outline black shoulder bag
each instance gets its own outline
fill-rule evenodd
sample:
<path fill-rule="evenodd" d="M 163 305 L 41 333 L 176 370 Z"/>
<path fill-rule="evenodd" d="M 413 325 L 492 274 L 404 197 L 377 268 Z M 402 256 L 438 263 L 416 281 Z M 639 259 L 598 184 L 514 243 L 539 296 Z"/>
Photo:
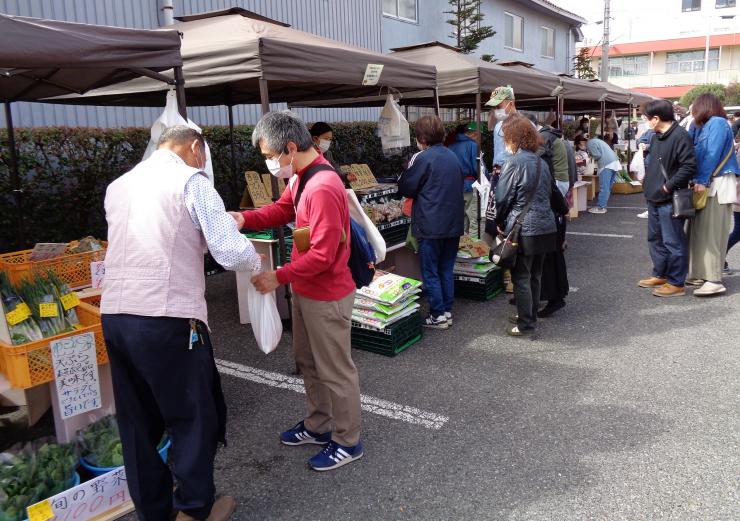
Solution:
<path fill-rule="evenodd" d="M 678 189 L 672 191 L 672 218 L 694 218 L 696 213 L 693 196 L 693 189 L 691 187 Z M 661 158 L 659 156 L 658 161 L 662 174 L 667 184 L 669 180 Z"/>
<path fill-rule="evenodd" d="M 532 205 L 540 182 L 541 172 L 541 165 L 542 159 L 537 156 L 537 168 L 536 181 L 527 203 L 520 214 L 515 221 L 509 233 L 505 236 L 499 235 L 497 238 L 497 244 L 491 249 L 489 259 L 495 264 L 501 268 L 506 269 L 512 269 L 516 263 L 521 232 L 524 220 Z"/>

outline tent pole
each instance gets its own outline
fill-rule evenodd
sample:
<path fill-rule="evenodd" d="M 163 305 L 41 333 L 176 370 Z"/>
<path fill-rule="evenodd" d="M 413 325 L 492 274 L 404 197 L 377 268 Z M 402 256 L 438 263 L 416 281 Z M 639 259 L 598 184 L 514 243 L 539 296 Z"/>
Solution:
<path fill-rule="evenodd" d="M 269 93 L 267 80 L 260 78 L 259 83 L 261 106 L 263 116 L 270 111 L 269 102 Z M 279 226 L 277 229 L 279 255 L 279 261 L 284 264 L 287 257 L 287 251 L 285 241 L 283 226 Z M 272 199 L 274 203 L 279 199 L 279 185 L 275 176 L 271 176 Z M 290 317 L 292 318 L 291 296 L 290 287 L 286 285 L 285 290 L 285 299 L 286 297 Z M 286 185 L 286 190 L 290 189 Z"/>
<path fill-rule="evenodd" d="M 481 110 L 481 94 L 479 90 L 476 95 L 475 119 L 477 131 L 477 163 L 478 173 L 477 171 L 478 184 L 482 183 L 481 174 L 482 169 L 481 166 L 481 134 L 480 130 Z M 475 199 L 477 202 L 476 214 L 477 224 L 477 238 L 481 239 L 481 197 L 480 192 L 476 189 L 476 195 Z"/>
<path fill-rule="evenodd" d="M 181 116 L 187 121 L 187 114 L 185 94 L 184 85 L 185 83 L 182 71 L 182 67 L 174 67 L 174 75 L 177 101 L 178 105 L 178 110 Z"/>
<path fill-rule="evenodd" d="M 17 244 L 20 250 L 25 243 L 23 227 L 22 192 L 19 173 L 18 160 L 10 102 L 5 102 L 4 105 L 9 149 L 11 188 L 16 205 L 17 219 Z"/>
<path fill-rule="evenodd" d="M 564 104 L 564 100 L 563 96 L 559 95 L 557 97 L 557 107 L 556 111 L 557 115 L 557 124 L 559 129 L 563 130 L 563 120 Z"/>
<path fill-rule="evenodd" d="M 629 176 L 629 168 L 631 163 L 632 155 L 631 142 L 630 138 L 627 143 L 627 172 Z M 633 106 L 630 104 L 628 108 L 627 135 L 630 136 L 632 118 L 632 114 Z"/>
<path fill-rule="evenodd" d="M 600 120 L 601 128 L 601 137 L 605 136 L 606 128 L 606 107 L 605 100 L 601 102 L 600 110 L 600 114 L 601 122 Z"/>
<path fill-rule="evenodd" d="M 438 89 L 436 87 L 432 90 L 434 91 L 435 107 L 435 113 L 439 118 L 440 112 L 440 105 L 438 93 Z"/>
<path fill-rule="evenodd" d="M 238 185 L 237 182 L 237 170 L 236 149 L 234 131 L 234 124 L 233 105 L 231 102 L 231 96 L 229 92 L 227 95 L 228 105 L 228 114 L 229 132 L 230 144 L 232 177 L 235 190 Z"/>

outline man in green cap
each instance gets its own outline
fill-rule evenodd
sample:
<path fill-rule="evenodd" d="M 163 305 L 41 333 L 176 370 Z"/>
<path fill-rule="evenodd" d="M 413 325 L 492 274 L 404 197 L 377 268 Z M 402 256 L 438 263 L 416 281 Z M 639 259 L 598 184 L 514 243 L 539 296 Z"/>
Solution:
<path fill-rule="evenodd" d="M 503 138 L 502 127 L 504 120 L 510 115 L 517 112 L 513 88 L 510 86 L 502 86 L 495 89 L 486 105 L 493 108 L 489 120 L 489 130 L 493 130 L 493 173 L 495 178 L 500 172 L 501 168 L 511 154 L 506 149 Z M 490 128 L 495 118 L 496 123 L 494 127 Z"/>
<path fill-rule="evenodd" d="M 477 239 L 479 231 L 479 222 L 478 199 L 473 189 L 472 185 L 478 178 L 478 151 L 479 129 L 477 123 L 472 122 L 464 127 L 464 132 L 458 132 L 453 143 L 449 144 L 448 147 L 457 157 L 461 165 L 465 180 L 464 185 L 465 217 L 465 233 Z"/>

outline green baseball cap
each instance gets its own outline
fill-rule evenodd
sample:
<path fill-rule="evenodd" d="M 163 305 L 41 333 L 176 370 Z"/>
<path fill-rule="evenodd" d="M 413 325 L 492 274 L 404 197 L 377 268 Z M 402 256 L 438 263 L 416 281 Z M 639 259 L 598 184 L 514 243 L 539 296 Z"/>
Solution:
<path fill-rule="evenodd" d="M 466 131 L 473 132 L 475 132 L 479 130 L 478 125 L 476 122 L 471 122 L 467 125 L 466 130 Z"/>
<path fill-rule="evenodd" d="M 510 86 L 500 86 L 493 91 L 489 100 L 485 105 L 488 106 L 495 107 L 502 103 L 503 101 L 508 100 L 515 100 L 513 88 Z"/>

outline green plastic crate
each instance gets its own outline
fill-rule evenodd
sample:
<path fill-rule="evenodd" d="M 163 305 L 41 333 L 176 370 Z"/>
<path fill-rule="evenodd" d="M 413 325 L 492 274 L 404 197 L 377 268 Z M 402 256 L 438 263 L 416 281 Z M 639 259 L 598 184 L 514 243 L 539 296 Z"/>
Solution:
<path fill-rule="evenodd" d="M 353 348 L 359 349 L 391 357 L 395 356 L 420 340 L 422 336 L 421 313 L 417 312 L 405 318 L 381 331 L 369 329 L 360 324 L 353 322 L 351 331 Z"/>
<path fill-rule="evenodd" d="M 455 297 L 481 301 L 487 301 L 492 299 L 504 291 L 503 275 L 503 271 L 499 269 L 494 269 L 484 277 L 478 277 L 467 275 L 455 275 Z"/>

